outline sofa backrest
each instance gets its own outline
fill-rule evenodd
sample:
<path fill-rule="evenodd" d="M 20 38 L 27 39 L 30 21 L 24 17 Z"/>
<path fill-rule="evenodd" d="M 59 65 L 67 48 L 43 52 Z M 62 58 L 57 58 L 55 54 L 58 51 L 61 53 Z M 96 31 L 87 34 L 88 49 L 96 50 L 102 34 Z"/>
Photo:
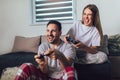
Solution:
<path fill-rule="evenodd" d="M 103 40 L 104 38 L 103 43 L 103 44 L 101 48 L 99 50 L 104 52 L 108 55 L 109 54 L 108 47 L 108 36 L 106 35 L 105 34 Z M 42 44 L 42 42 L 47 42 L 46 35 L 42 35 L 40 39 L 42 40 L 40 40 Z M 62 35 L 61 37 L 62 41 L 65 35 Z M 78 51 L 76 50 L 76 52 L 80 52 Z"/>
<path fill-rule="evenodd" d="M 36 52 L 36 54 L 38 50 L 38 46 L 43 42 L 46 42 L 47 40 L 47 39 L 46 35 L 42 35 L 40 36 L 32 37 L 28 37 L 16 36 L 15 38 L 13 47 L 12 52 L 22 51 L 29 52 Z M 107 54 L 109 54 L 108 47 L 108 36 L 106 35 L 104 35 L 104 41 L 101 49 L 99 49 Z M 61 37 L 62 41 L 65 35 L 62 35 Z"/>

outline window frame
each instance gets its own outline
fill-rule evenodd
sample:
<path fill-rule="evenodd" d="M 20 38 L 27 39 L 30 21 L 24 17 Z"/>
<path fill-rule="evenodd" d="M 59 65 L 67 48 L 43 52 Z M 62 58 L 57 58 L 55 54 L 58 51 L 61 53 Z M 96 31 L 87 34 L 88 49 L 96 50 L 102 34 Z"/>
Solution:
<path fill-rule="evenodd" d="M 44 22 L 36 22 L 36 15 L 35 11 L 36 11 L 35 7 L 36 3 L 35 5 L 35 0 L 31 0 L 31 24 L 33 25 L 46 24 L 47 22 L 48 21 Z M 75 6 L 76 4 L 76 0 L 72 0 L 72 14 L 73 20 L 64 20 L 59 22 L 64 23 L 71 23 L 76 20 L 76 10 Z M 59 21 L 59 20 L 58 19 L 58 21 Z"/>

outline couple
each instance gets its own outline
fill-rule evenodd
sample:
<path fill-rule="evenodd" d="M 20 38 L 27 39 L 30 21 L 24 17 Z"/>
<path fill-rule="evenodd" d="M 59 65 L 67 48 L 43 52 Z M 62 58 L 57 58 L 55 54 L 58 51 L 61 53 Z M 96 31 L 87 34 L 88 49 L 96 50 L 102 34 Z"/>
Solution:
<path fill-rule="evenodd" d="M 20 66 L 16 76 L 15 79 L 16 80 L 77 80 L 76 76 L 75 75 L 75 70 L 73 66 L 72 66 L 75 60 L 76 55 L 75 48 L 85 51 L 86 56 L 80 59 L 82 64 L 94 64 L 105 63 L 103 62 L 107 61 L 107 56 L 104 52 L 98 51 L 98 49 L 101 45 L 103 40 L 103 35 L 101 26 L 100 21 L 98 8 L 93 4 L 89 4 L 83 9 L 82 20 L 75 23 L 73 25 L 70 29 L 67 34 L 74 39 L 78 41 L 77 42 L 76 44 L 67 44 L 70 43 L 66 38 L 68 36 L 64 37 L 64 41 L 61 40 L 60 37 L 62 33 L 61 29 L 62 31 L 61 23 L 55 20 L 52 20 L 48 22 L 46 30 L 46 34 L 48 42 L 44 43 L 43 43 L 39 46 L 38 53 L 38 54 L 34 56 L 35 60 L 38 64 L 38 67 L 36 67 L 30 63 L 25 63 Z"/>

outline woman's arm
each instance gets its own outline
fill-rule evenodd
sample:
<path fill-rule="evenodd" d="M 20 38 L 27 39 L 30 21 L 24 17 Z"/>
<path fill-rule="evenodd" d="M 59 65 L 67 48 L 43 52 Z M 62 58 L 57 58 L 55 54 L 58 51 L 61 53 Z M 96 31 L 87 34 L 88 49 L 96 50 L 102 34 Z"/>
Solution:
<path fill-rule="evenodd" d="M 98 49 L 98 46 L 95 46 L 89 47 L 82 43 L 82 41 L 81 43 L 79 40 L 77 44 L 73 44 L 74 47 L 79 48 L 79 49 L 87 52 L 88 53 L 92 53 L 93 54 L 97 53 Z"/>
<path fill-rule="evenodd" d="M 86 47 L 82 49 L 88 53 L 90 53 L 94 54 L 98 52 L 98 47 L 96 46 L 94 46 L 90 47 L 86 46 Z"/>

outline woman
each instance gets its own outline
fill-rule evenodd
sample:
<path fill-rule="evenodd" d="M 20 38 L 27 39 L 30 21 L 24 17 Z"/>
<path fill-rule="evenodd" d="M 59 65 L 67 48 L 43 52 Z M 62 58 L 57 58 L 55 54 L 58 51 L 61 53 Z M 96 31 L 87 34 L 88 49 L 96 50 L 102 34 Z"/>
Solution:
<path fill-rule="evenodd" d="M 77 44 L 73 44 L 73 46 L 81 51 L 81 50 L 85 53 L 80 53 L 80 52 L 76 54 L 79 54 L 77 62 L 79 63 L 88 64 L 96 64 L 105 63 L 103 62 L 107 61 L 107 57 L 106 53 L 103 52 L 98 50 L 102 44 L 103 42 L 103 35 L 101 25 L 99 13 L 98 7 L 97 9 L 96 5 L 92 4 L 90 4 L 86 6 L 83 10 L 82 16 L 82 20 L 80 20 L 74 23 L 72 27 L 70 29 L 67 34 L 68 35 L 74 39 L 77 40 Z M 70 42 L 68 41 L 67 41 L 66 37 L 69 37 L 67 36 L 64 38 L 65 42 Z"/>

